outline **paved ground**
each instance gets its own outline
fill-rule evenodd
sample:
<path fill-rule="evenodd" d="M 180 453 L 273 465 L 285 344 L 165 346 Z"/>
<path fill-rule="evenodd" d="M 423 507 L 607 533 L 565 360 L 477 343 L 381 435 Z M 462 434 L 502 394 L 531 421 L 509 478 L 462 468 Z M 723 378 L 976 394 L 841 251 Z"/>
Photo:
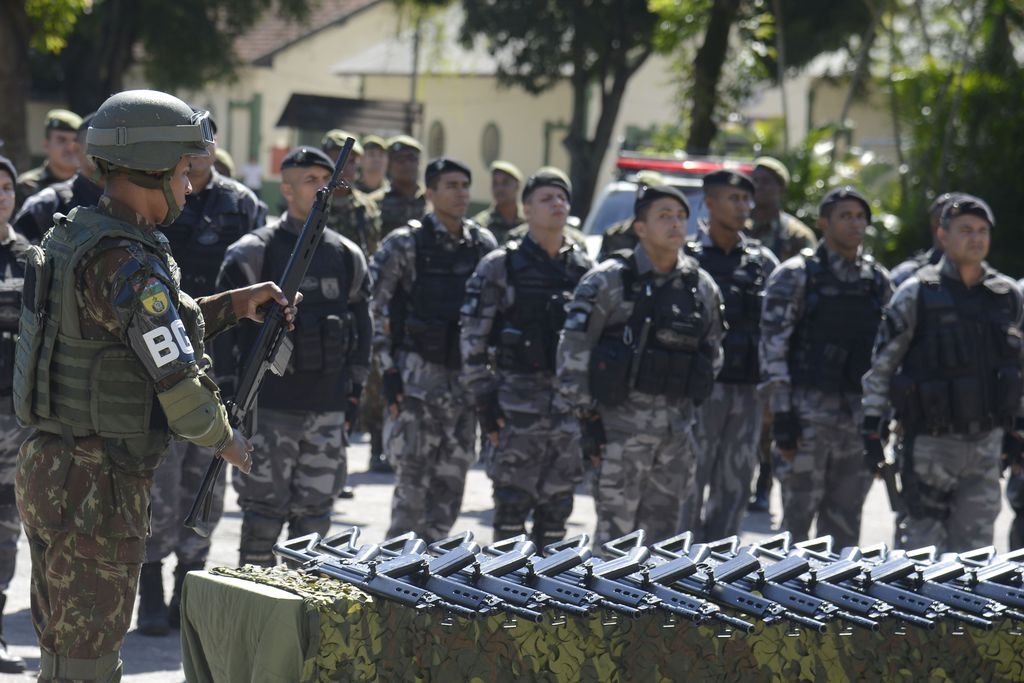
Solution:
<path fill-rule="evenodd" d="M 392 476 L 367 473 L 368 446 L 358 442 L 350 451 L 350 482 L 356 486 L 356 499 L 337 502 L 333 519 L 335 528 L 353 525 L 361 526 L 363 535 L 368 541 L 383 540 L 389 522 Z M 125 683 L 178 683 L 184 679 L 180 666 L 180 647 L 176 633 L 163 638 L 144 637 L 133 631 L 128 634 L 123 650 Z M 19 549 L 17 574 L 10 595 L 4 622 L 4 631 L 13 652 L 25 658 L 33 671 L 38 666 L 38 652 L 29 612 L 29 557 L 23 538 Z M 490 539 L 491 503 L 491 486 L 481 466 L 470 471 L 462 514 L 456 526 L 457 531 L 469 529 L 485 542 Z M 240 515 L 233 492 L 229 485 L 226 515 L 215 533 L 210 565 L 234 565 L 237 561 Z M 891 542 L 893 526 L 883 486 L 876 481 L 867 501 L 861 538 L 861 543 Z M 775 532 L 781 506 L 776 485 L 772 509 L 774 513 L 748 516 L 743 526 L 743 538 L 748 541 L 762 538 Z M 577 494 L 574 512 L 570 522 L 570 534 L 593 532 L 594 512 L 591 497 Z M 1005 550 L 1011 513 L 1005 504 L 996 524 L 996 545 Z M 33 680 L 34 676 L 27 673 L 22 676 L 0 676 L 0 681 Z M 170 586 L 173 561 L 165 564 L 166 585 Z"/>

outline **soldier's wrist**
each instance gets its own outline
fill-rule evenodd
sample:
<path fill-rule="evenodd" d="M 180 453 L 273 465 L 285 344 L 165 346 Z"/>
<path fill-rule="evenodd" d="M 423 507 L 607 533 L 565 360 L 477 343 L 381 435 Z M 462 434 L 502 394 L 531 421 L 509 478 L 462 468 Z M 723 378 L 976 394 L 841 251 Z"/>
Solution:
<path fill-rule="evenodd" d="M 224 451 L 228 448 L 233 441 L 233 430 L 229 427 L 226 431 L 225 435 L 214 445 L 213 450 L 217 456 L 221 456 Z"/>

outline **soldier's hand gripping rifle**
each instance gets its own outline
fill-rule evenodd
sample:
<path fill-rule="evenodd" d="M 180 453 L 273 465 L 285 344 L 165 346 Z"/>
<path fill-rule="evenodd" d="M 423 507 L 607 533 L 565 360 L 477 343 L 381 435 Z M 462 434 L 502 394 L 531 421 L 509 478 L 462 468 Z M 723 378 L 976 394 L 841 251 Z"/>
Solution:
<path fill-rule="evenodd" d="M 283 307 L 273 301 L 269 306 L 254 345 L 242 370 L 234 398 L 225 403 L 231 428 L 242 430 L 246 437 L 251 437 L 255 427 L 254 413 L 258 394 L 267 370 L 281 376 L 287 368 L 293 345 L 287 335 L 288 329 Z M 340 176 L 356 140 L 348 137 L 337 159 L 329 184 L 319 190 L 278 285 L 288 302 L 293 302 L 323 234 L 328 216 L 331 198 L 335 190 L 345 184 Z M 215 456 L 209 466 L 184 524 L 204 538 L 211 534 L 210 515 L 214 487 L 221 478 L 224 462 L 221 457 Z"/>

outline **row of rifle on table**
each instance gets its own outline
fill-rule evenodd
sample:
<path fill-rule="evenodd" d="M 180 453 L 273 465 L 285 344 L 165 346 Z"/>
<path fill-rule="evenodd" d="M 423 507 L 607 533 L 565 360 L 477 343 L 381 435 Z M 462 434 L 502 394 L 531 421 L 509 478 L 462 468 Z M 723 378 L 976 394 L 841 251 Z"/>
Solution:
<path fill-rule="evenodd" d="M 1010 632 L 1017 635 L 1024 618 L 1024 550 L 1000 555 L 991 547 L 938 558 L 933 548 L 905 551 L 890 550 L 884 545 L 833 551 L 831 536 L 794 543 L 787 532 L 755 545 L 741 546 L 737 536 L 709 543 L 696 543 L 690 531 L 648 546 L 642 529 L 603 545 L 605 561 L 592 555 L 586 533 L 539 549 L 523 535 L 480 548 L 469 531 L 428 545 L 411 532 L 376 544 L 358 542 L 360 529 L 353 527 L 325 539 L 314 533 L 277 544 L 274 551 L 291 566 L 346 581 L 373 595 L 416 609 L 438 608 L 446 613 L 444 624 L 454 624 L 453 616 L 472 618 L 504 612 L 509 628 L 520 618 L 540 623 L 547 613 L 553 626 L 564 623 L 567 616 L 602 616 L 608 625 L 619 619 L 661 613 L 669 626 L 681 622 L 719 625 L 718 636 L 754 632 L 756 622 L 787 624 L 787 635 L 798 635 L 801 629 L 825 633 L 833 623 L 843 636 L 858 628 L 877 631 L 885 620 L 893 622 L 895 634 L 905 634 L 907 625 L 930 630 L 945 619 L 954 625 L 953 633 L 962 633 L 965 626 L 988 630 L 1007 620 Z"/>

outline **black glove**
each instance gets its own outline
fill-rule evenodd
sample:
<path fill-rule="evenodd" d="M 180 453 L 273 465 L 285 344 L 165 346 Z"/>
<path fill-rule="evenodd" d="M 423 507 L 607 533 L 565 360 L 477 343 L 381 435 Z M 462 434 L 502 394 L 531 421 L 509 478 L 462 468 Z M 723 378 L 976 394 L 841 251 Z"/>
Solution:
<path fill-rule="evenodd" d="M 1024 437 L 1020 436 L 1024 433 L 1024 419 L 1018 417 L 1015 421 L 1013 430 L 1007 430 L 1004 434 L 1002 445 L 1002 470 L 1016 466 L 1024 465 Z"/>
<path fill-rule="evenodd" d="M 353 383 L 351 390 L 347 398 L 344 414 L 344 417 L 347 428 L 346 432 L 350 435 L 358 420 L 360 399 L 363 388 L 361 384 Z"/>
<path fill-rule="evenodd" d="M 588 461 L 591 458 L 601 458 L 601 446 L 605 445 L 607 442 L 602 420 L 599 415 L 595 414 L 590 416 L 586 416 L 580 419 L 581 433 L 581 439 L 580 444 L 584 461 Z"/>
<path fill-rule="evenodd" d="M 782 450 L 795 450 L 801 431 L 799 420 L 795 412 L 789 411 L 775 413 L 774 415 L 772 436 L 778 448 Z"/>
<path fill-rule="evenodd" d="M 504 418 L 499 405 L 497 392 L 484 395 L 477 398 L 476 407 L 478 421 L 482 431 L 485 435 L 498 432 L 500 428 L 498 420 Z"/>
<path fill-rule="evenodd" d="M 869 472 L 874 473 L 878 471 L 878 467 L 884 462 L 884 452 L 882 438 L 881 418 L 877 416 L 864 416 L 862 431 L 864 465 Z"/>
<path fill-rule="evenodd" d="M 386 404 L 390 406 L 399 402 L 399 396 L 404 394 L 404 388 L 402 378 L 400 372 L 396 369 L 391 369 L 384 372 L 381 379 L 382 385 L 382 392 L 384 396 Z"/>

